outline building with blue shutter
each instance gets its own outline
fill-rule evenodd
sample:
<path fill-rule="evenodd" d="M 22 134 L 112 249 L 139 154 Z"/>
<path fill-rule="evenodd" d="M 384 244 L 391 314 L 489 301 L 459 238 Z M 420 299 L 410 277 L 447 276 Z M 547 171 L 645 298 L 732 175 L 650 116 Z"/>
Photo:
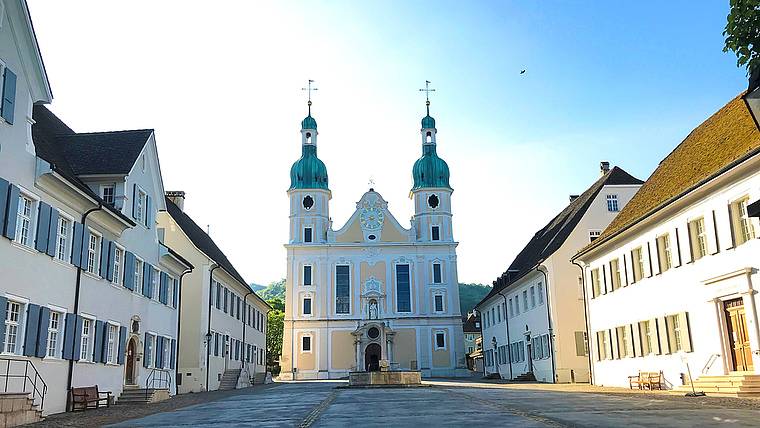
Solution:
<path fill-rule="evenodd" d="M 290 172 L 290 234 L 287 249 L 286 304 L 280 379 L 322 379 L 346 377 L 350 371 L 374 371 L 386 367 L 392 369 L 419 370 L 422 376 L 467 376 L 457 274 L 456 248 L 458 244 L 453 238 L 450 175 L 448 165 L 437 154 L 435 121 L 429 112 L 421 122 L 422 155 L 412 166 L 413 186 L 410 195 L 416 209 L 409 228 L 403 227 L 391 213 L 384 198 L 372 188 L 360 198 L 353 213 L 342 228 L 334 230 L 329 215 L 330 193 L 326 166 L 317 156 L 317 122 L 310 114 L 301 122 L 302 156 L 293 165 Z"/>
<path fill-rule="evenodd" d="M 162 243 L 156 224 L 156 212 L 165 209 L 164 193 L 153 130 L 142 130 L 77 134 L 43 105 L 53 101 L 25 1 L 6 1 L 0 24 L 0 72 L 2 76 L 0 122 L 0 309 L 3 313 L 0 365 L 8 391 L 20 391 L 24 388 L 47 415 L 66 410 L 68 388 L 94 385 L 119 397 L 126 387 L 140 388 L 155 379 L 153 386 L 175 393 L 174 375 L 177 332 L 177 299 L 180 274 L 193 268 L 190 263 Z"/>
<path fill-rule="evenodd" d="M 242 387 L 263 383 L 265 374 L 267 312 L 272 308 L 255 293 L 207 233 L 196 224 L 184 211 L 185 193 L 181 191 L 168 192 L 165 202 L 166 210 L 158 213 L 158 223 L 163 232 L 166 244 L 178 251 L 194 265 L 195 269 L 183 277 L 180 293 L 181 301 L 177 383 L 178 392 L 182 393 Z"/>

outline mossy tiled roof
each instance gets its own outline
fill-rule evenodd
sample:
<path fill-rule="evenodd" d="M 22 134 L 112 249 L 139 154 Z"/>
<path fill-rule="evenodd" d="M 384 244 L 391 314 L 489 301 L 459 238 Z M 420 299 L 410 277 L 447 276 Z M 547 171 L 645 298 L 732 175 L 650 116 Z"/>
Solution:
<path fill-rule="evenodd" d="M 650 177 L 594 243 L 587 248 L 597 246 L 608 237 L 639 219 L 647 216 L 658 208 L 678 199 L 683 192 L 704 181 L 730 164 L 760 146 L 760 134 L 742 97 L 743 93 L 737 96 L 690 133 L 659 165 Z"/>

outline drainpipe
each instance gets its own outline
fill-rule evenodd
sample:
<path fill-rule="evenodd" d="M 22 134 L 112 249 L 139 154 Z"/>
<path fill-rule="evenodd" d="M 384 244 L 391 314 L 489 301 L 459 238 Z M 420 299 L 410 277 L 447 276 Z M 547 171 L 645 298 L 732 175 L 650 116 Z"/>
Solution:
<path fill-rule="evenodd" d="M 179 384 L 178 380 L 180 375 L 179 372 L 180 351 L 181 347 L 180 348 L 181 314 L 181 307 L 182 284 L 183 278 L 186 274 L 190 273 L 194 269 L 190 268 L 183 272 L 180 276 L 179 281 L 177 301 L 177 309 L 178 313 L 177 318 L 177 339 L 175 355 L 175 389 Z"/>
<path fill-rule="evenodd" d="M 76 316 L 79 312 L 79 307 L 82 269 L 81 267 L 77 267 L 77 272 L 75 288 L 75 295 L 73 312 Z M 72 386 L 74 361 L 73 358 L 69 361 L 68 367 L 67 380 L 67 387 L 66 391 L 70 390 Z M 87 218 L 90 213 L 104 209 L 101 203 L 99 203 L 98 206 L 87 211 L 83 215 L 81 219 L 81 223 L 84 227 Z M 76 340 L 72 340 L 72 358 L 73 356 L 73 352 Z M 83 238 L 83 246 L 84 244 L 84 236 Z"/>
<path fill-rule="evenodd" d="M 509 361 L 509 365 L 510 381 L 513 377 L 512 366 L 512 361 L 510 349 L 511 343 L 510 338 L 508 316 L 506 312 L 507 303 L 507 299 L 505 295 L 503 295 L 500 291 L 496 293 L 500 295 L 504 298 L 505 316 L 506 325 L 507 341 L 507 348 L 508 346 L 507 354 Z M 481 324 L 482 326 L 482 319 Z"/>
<path fill-rule="evenodd" d="M 554 348 L 552 345 L 554 341 L 554 338 L 552 324 L 550 310 L 550 298 L 548 278 L 547 273 L 539 268 L 546 267 L 540 264 L 536 266 L 536 270 L 540 272 L 544 275 L 546 287 L 546 296 L 547 318 L 548 327 L 550 339 L 549 341 L 550 353 L 552 365 L 552 383 L 556 383 L 556 366 Z"/>
<path fill-rule="evenodd" d="M 243 315 L 242 324 L 242 340 L 244 349 L 248 349 L 245 341 L 246 333 L 246 326 L 247 312 Z M 247 297 L 251 294 L 253 294 L 253 291 L 250 291 L 244 296 L 243 301 L 244 303 L 243 308 L 245 308 L 247 303 Z M 246 359 L 244 354 L 244 357 L 241 361 L 241 368 L 245 368 Z M 243 352 L 245 354 L 245 350 Z"/>
<path fill-rule="evenodd" d="M 590 385 L 593 385 L 593 369 L 591 356 L 590 335 L 590 329 L 588 316 L 587 301 L 585 274 L 583 267 L 574 260 L 571 260 L 571 263 L 579 267 L 581 271 L 582 277 L 582 287 L 584 306 L 584 324 L 586 336 L 586 343 L 588 344 L 589 350 L 587 357 L 588 361 L 589 373 L 589 381 Z"/>
<path fill-rule="evenodd" d="M 209 380 L 210 370 L 209 361 L 210 357 L 211 327 L 211 320 L 213 304 L 211 297 L 212 297 L 212 293 L 213 281 L 212 276 L 214 270 L 221 266 L 217 264 L 209 270 L 209 298 L 208 321 L 207 333 L 206 335 L 207 341 L 206 345 L 207 349 L 206 358 L 206 390 L 209 391 Z"/>

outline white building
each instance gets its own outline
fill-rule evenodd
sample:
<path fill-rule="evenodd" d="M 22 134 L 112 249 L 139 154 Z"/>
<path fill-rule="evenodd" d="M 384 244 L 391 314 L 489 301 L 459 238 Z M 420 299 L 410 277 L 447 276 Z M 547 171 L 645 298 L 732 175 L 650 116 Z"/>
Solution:
<path fill-rule="evenodd" d="M 180 393 L 249 386 L 255 382 L 262 383 L 265 375 L 266 341 L 266 314 L 272 308 L 251 290 L 249 286 L 210 237 L 184 211 L 184 192 L 167 192 L 166 209 L 158 214 L 159 227 L 164 230 L 164 242 L 187 258 L 196 268 L 184 276 L 181 289 L 180 328 L 177 386 Z"/>
<path fill-rule="evenodd" d="M 371 188 L 356 204 L 356 209 L 341 229 L 333 230 L 329 214 L 330 193 L 325 165 L 317 157 L 317 124 L 310 114 L 302 123 L 302 156 L 291 168 L 290 207 L 290 236 L 287 246 L 286 307 L 280 377 L 284 379 L 322 379 L 346 377 L 350 371 L 378 370 L 381 364 L 421 371 L 422 376 L 467 376 L 458 290 L 456 246 L 452 231 L 451 193 L 448 165 L 437 155 L 435 120 L 428 115 L 423 119 L 421 132 L 423 154 L 413 166 L 414 183 L 410 196 L 414 200 L 415 214 L 408 229 L 403 227 L 390 212 L 386 201 Z"/>
<path fill-rule="evenodd" d="M 164 209 L 163 191 L 153 131 L 147 130 L 77 134 L 44 107 L 52 98 L 25 1 L 3 1 L 0 16 L 0 67 L 2 102 L 0 109 L 0 237 L 0 308 L 4 308 L 0 362 L 3 375 L 27 373 L 31 382 L 37 379 L 37 390 L 26 389 L 39 405 L 44 391 L 44 413 L 65 411 L 69 386 L 97 386 L 118 396 L 126 385 L 145 386 L 149 377 L 159 382 L 152 385 L 174 391 L 169 372 L 174 366 L 174 346 L 177 337 L 176 292 L 180 274 L 191 267 L 159 242 L 155 220 L 157 210 Z M 24 377 L 6 379 L 9 391 L 22 391 Z"/>
<path fill-rule="evenodd" d="M 570 263 L 571 256 L 594 240 L 636 193 L 642 182 L 616 166 L 610 170 L 608 162 L 601 162 L 602 177 L 581 195 L 571 196 L 571 203 L 548 224 L 538 231 L 510 265 L 507 271 L 494 282 L 493 290 L 475 307 L 480 312 L 483 329 L 483 355 L 486 374 L 498 373 L 504 379 L 535 379 L 546 382 L 589 382 L 589 366 L 585 337 L 585 323 L 580 269 Z"/>
<path fill-rule="evenodd" d="M 628 377 L 642 371 L 663 371 L 666 388 L 681 386 L 687 368 L 682 357 L 690 363 L 692 377 L 723 376 L 733 372 L 757 372 L 760 362 L 760 347 L 756 293 L 759 248 L 757 220 L 747 216 L 747 204 L 760 199 L 760 134 L 745 101 L 737 96 L 697 128 L 665 158 L 637 194 L 597 240 L 573 257 L 583 266 L 593 358 L 593 379 L 595 384 L 628 386 Z"/>

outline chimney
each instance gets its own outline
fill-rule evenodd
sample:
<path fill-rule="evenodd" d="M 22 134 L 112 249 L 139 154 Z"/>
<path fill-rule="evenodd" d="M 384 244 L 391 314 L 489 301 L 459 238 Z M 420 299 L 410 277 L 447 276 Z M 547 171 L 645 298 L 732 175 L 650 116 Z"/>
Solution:
<path fill-rule="evenodd" d="M 174 204 L 178 206 L 181 211 L 184 211 L 185 191 L 166 191 L 165 194 L 167 198 L 171 200 Z"/>
<path fill-rule="evenodd" d="M 600 164 L 601 174 L 602 176 L 609 172 L 609 162 L 605 161 L 601 161 Z"/>
<path fill-rule="evenodd" d="M 569 198 L 569 200 L 571 203 L 579 197 L 579 195 L 570 195 Z"/>

